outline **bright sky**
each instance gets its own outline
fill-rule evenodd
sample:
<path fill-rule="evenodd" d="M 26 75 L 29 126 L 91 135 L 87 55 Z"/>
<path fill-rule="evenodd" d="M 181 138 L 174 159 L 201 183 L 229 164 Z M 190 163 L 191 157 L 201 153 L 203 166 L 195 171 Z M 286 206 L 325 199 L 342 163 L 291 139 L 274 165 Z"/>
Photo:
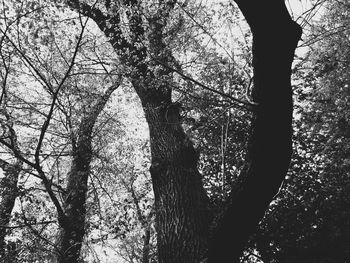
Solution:
<path fill-rule="evenodd" d="M 291 11 L 291 16 L 292 14 L 293 18 L 297 18 L 299 16 L 308 9 L 309 9 L 311 5 L 309 0 L 286 0 L 286 4 L 290 11 Z"/>
<path fill-rule="evenodd" d="M 322 1 L 316 1 L 316 3 L 311 3 L 311 0 L 286 0 L 286 5 L 289 10 L 291 15 L 293 19 L 302 24 L 304 20 L 300 17 L 304 17 L 310 12 L 308 12 L 312 7 L 313 5 L 318 3 Z M 313 18 L 313 19 L 317 19 L 322 12 L 319 12 L 322 5 L 320 5 L 314 10 L 313 10 L 312 14 L 316 14 Z M 310 18 L 309 14 L 307 17 Z"/>

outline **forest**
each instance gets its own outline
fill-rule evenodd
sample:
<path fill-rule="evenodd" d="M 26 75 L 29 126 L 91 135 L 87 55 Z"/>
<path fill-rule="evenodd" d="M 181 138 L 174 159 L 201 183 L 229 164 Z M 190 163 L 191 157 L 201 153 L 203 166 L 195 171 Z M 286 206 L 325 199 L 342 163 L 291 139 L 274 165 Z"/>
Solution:
<path fill-rule="evenodd" d="M 54 0 L 0 0 L 0 263 L 328 263 L 350 263 L 350 2 L 345 0 Z"/>

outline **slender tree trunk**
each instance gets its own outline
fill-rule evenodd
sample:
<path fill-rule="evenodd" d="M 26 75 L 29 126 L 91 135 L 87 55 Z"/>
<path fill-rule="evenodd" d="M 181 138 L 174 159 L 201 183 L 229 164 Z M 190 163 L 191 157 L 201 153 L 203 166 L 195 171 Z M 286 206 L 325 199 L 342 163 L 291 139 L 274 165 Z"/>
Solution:
<path fill-rule="evenodd" d="M 152 216 L 152 212 L 146 217 L 145 218 L 143 214 L 140 205 L 140 199 L 137 195 L 135 189 L 134 191 L 133 184 L 130 185 L 130 187 L 127 183 L 123 182 L 125 186 L 131 194 L 136 208 L 136 211 L 139 222 L 141 223 L 142 229 L 144 233 L 143 238 L 142 259 L 141 263 L 149 263 L 150 257 L 150 244 L 151 232 Z"/>
<path fill-rule="evenodd" d="M 277 192 L 285 176 L 289 166 L 292 149 L 292 112 L 291 65 L 297 43 L 301 35 L 301 28 L 290 17 L 283 1 L 277 0 L 266 1 L 236 0 L 252 30 L 253 36 L 254 100 L 258 103 L 256 107 L 249 144 L 246 169 L 241 174 L 236 188 L 232 190 L 231 202 L 224 216 L 219 223 L 209 248 L 209 263 L 219 262 L 224 263 L 238 262 L 240 257 L 250 235 L 254 230 L 272 199 Z"/>
<path fill-rule="evenodd" d="M 59 252 L 56 259 L 56 262 L 61 263 L 74 263 L 78 262 L 85 232 L 85 224 L 86 210 L 85 205 L 86 199 L 86 195 L 88 188 L 88 180 L 90 173 L 90 165 L 92 158 L 92 132 L 98 116 L 103 109 L 109 98 L 112 93 L 118 86 L 113 86 L 108 89 L 103 96 L 101 96 L 91 108 L 91 111 L 87 113 L 85 117 L 82 118 L 79 128 L 77 138 L 78 136 L 77 143 L 73 142 L 73 158 L 70 171 L 68 177 L 65 198 L 63 206 L 64 212 L 64 217 L 59 219 L 59 223 L 60 229 L 58 239 L 58 244 Z"/>
<path fill-rule="evenodd" d="M 91 149 L 86 148 L 87 152 L 81 152 L 76 154 L 73 160 L 71 170 L 68 176 L 67 195 L 64 205 L 65 218 L 59 222 L 60 224 L 60 229 L 58 242 L 58 246 L 60 253 L 58 256 L 57 262 L 62 263 L 74 263 L 78 261 L 85 231 L 85 216 L 86 212 L 85 205 L 89 170 L 89 166 L 91 159 Z"/>
<path fill-rule="evenodd" d="M 142 259 L 142 263 L 149 263 L 150 243 L 151 232 L 150 225 L 149 225 L 145 227 L 144 232 L 143 244 Z"/>
<path fill-rule="evenodd" d="M 18 194 L 18 190 L 17 185 L 19 175 L 22 169 L 22 161 L 17 161 L 14 165 L 0 159 L 0 166 L 2 169 L 4 174 L 0 181 L 0 262 L 4 262 L 6 255 L 5 242 L 4 240 L 7 234 L 7 227 L 10 221 L 11 217 L 11 213 L 15 203 L 15 200 Z"/>
<path fill-rule="evenodd" d="M 7 261 L 6 256 L 6 251 L 4 239 L 8 233 L 8 229 L 5 227 L 9 224 L 11 217 L 11 213 L 15 204 L 15 200 L 18 195 L 18 189 L 17 185 L 20 173 L 23 167 L 23 162 L 19 159 L 17 157 L 15 163 L 8 163 L 7 161 L 0 159 L 0 166 L 2 169 L 4 174 L 0 181 L 0 260 Z M 6 108 L 7 95 L 6 94 L 6 89 L 4 86 L 4 96 L 5 100 L 4 107 L 2 107 L 1 112 L 5 117 L 7 121 L 5 123 L 1 123 L 3 127 L 7 127 L 6 136 L 9 142 L 13 149 L 13 153 L 18 152 L 19 154 L 20 150 L 18 144 L 16 132 L 13 127 L 13 122 L 11 117 Z"/>

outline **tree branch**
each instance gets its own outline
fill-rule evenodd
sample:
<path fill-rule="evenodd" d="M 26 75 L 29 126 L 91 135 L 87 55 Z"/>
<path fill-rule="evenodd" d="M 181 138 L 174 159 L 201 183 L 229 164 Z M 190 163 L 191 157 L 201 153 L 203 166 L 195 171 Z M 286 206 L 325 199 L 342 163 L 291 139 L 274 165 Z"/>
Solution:
<path fill-rule="evenodd" d="M 43 222 L 29 223 L 22 225 L 9 226 L 5 225 L 0 225 L 0 228 L 14 229 L 18 228 L 22 228 L 35 225 L 43 225 L 43 224 L 45 225 L 55 223 L 57 223 L 57 221 L 41 221 Z"/>
<path fill-rule="evenodd" d="M 253 111 L 253 109 L 257 104 L 244 101 L 241 100 L 231 96 L 232 95 L 227 94 L 207 86 L 192 78 L 184 74 L 184 73 L 177 69 L 170 67 L 170 66 L 155 59 L 154 59 L 157 63 L 169 69 L 178 74 L 184 79 L 190 81 L 199 86 L 205 89 L 221 96 L 225 98 L 227 98 L 232 102 L 238 104 L 246 109 L 250 111 Z"/>
<path fill-rule="evenodd" d="M 52 96 L 53 96 L 51 105 L 48 115 L 47 113 L 47 118 L 42 126 L 41 131 L 38 142 L 35 152 L 34 157 L 35 155 L 35 163 L 40 166 L 40 161 L 39 156 L 44 137 L 48 127 L 50 123 L 51 118 L 53 114 L 54 109 L 56 105 L 56 101 L 58 96 L 58 94 L 64 83 L 69 76 L 70 72 L 72 69 L 75 63 L 75 59 L 78 53 L 83 36 L 84 32 L 84 30 L 88 21 L 88 19 L 87 18 L 84 24 L 81 22 L 82 28 L 72 57 L 70 65 L 61 81 L 56 90 L 56 91 L 53 92 Z M 81 21 L 81 17 L 80 20 Z"/>

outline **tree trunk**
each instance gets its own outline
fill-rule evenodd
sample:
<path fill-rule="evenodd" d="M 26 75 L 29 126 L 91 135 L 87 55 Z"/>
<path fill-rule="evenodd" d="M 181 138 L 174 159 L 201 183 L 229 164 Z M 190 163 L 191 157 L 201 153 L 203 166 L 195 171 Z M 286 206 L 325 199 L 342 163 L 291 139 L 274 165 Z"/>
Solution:
<path fill-rule="evenodd" d="M 143 244 L 142 257 L 142 263 L 149 263 L 150 254 L 150 242 L 151 232 L 150 225 L 149 225 L 145 227 L 144 232 Z"/>
<path fill-rule="evenodd" d="M 200 175 L 197 169 L 197 154 L 192 144 L 184 132 L 181 126 L 178 106 L 166 101 L 158 104 L 144 103 L 144 108 L 147 120 L 150 130 L 151 150 L 152 158 L 151 173 L 155 198 L 156 221 L 158 257 L 160 263 L 194 263 L 199 261 L 207 244 L 208 222 L 207 204 L 206 195 L 203 188 Z"/>
<path fill-rule="evenodd" d="M 77 143 L 73 142 L 73 158 L 70 171 L 67 176 L 67 184 L 65 198 L 63 206 L 64 212 L 63 218 L 59 218 L 59 225 L 60 227 L 58 239 L 58 244 L 59 252 L 56 259 L 56 262 L 61 263 L 74 263 L 78 262 L 85 232 L 85 222 L 86 210 L 85 205 L 86 199 L 86 195 L 88 188 L 88 180 L 90 173 L 90 165 L 92 158 L 92 132 L 98 116 L 103 109 L 109 98 L 112 93 L 118 86 L 112 86 L 101 96 L 91 108 L 90 112 L 86 113 L 86 116 L 82 118 L 78 132 L 78 138 Z"/>
<path fill-rule="evenodd" d="M 232 190 L 231 202 L 224 216 L 220 221 L 210 245 L 209 252 L 209 263 L 219 262 L 224 263 L 238 262 L 240 257 L 250 235 L 258 224 L 269 204 L 278 190 L 285 176 L 289 166 L 292 150 L 292 113 L 291 64 L 293 60 L 294 52 L 301 35 L 301 28 L 290 17 L 283 1 L 269 1 L 235 0 L 243 13 L 253 33 L 254 100 L 258 103 L 255 109 L 255 115 L 252 121 L 252 129 L 249 144 L 246 169 L 241 174 L 236 188 Z"/>
<path fill-rule="evenodd" d="M 0 181 L 0 260 L 6 260 L 6 251 L 5 244 L 4 240 L 6 236 L 8 231 L 7 227 L 11 219 L 11 215 L 15 202 L 15 200 L 18 195 L 18 189 L 17 185 L 20 173 L 23 167 L 23 160 L 16 158 L 16 161 L 12 164 L 4 160 L 0 159 L 0 166 L 2 169 L 4 174 Z M 1 112 L 5 117 L 7 121 L 5 123 L 1 123 L 3 127 L 7 128 L 5 134 L 9 144 L 12 148 L 13 154 L 16 155 L 15 152 L 20 153 L 20 149 L 18 144 L 16 132 L 13 127 L 13 122 L 11 117 L 6 108 L 6 102 L 7 98 L 5 86 L 3 90 L 4 94 L 5 102 L 4 106 L 1 110 Z"/>
<path fill-rule="evenodd" d="M 73 160 L 71 170 L 69 174 L 67 189 L 67 196 L 64 203 L 64 207 L 65 217 L 59 221 L 60 231 L 59 230 L 58 244 L 59 252 L 57 262 L 60 263 L 74 263 L 78 261 L 85 231 L 85 216 L 86 212 L 85 205 L 89 170 L 89 166 L 91 159 L 91 151 L 80 154 L 83 152 L 76 154 Z"/>
<path fill-rule="evenodd" d="M 0 159 L 0 166 L 2 169 L 4 174 L 0 181 L 0 262 L 4 261 L 6 257 L 5 241 L 4 240 L 7 234 L 7 227 L 10 221 L 11 217 L 11 213 L 15 203 L 15 200 L 18 194 L 18 190 L 17 185 L 19 174 L 22 168 L 22 162 L 18 161 L 14 164 L 7 163 L 7 162 Z"/>

